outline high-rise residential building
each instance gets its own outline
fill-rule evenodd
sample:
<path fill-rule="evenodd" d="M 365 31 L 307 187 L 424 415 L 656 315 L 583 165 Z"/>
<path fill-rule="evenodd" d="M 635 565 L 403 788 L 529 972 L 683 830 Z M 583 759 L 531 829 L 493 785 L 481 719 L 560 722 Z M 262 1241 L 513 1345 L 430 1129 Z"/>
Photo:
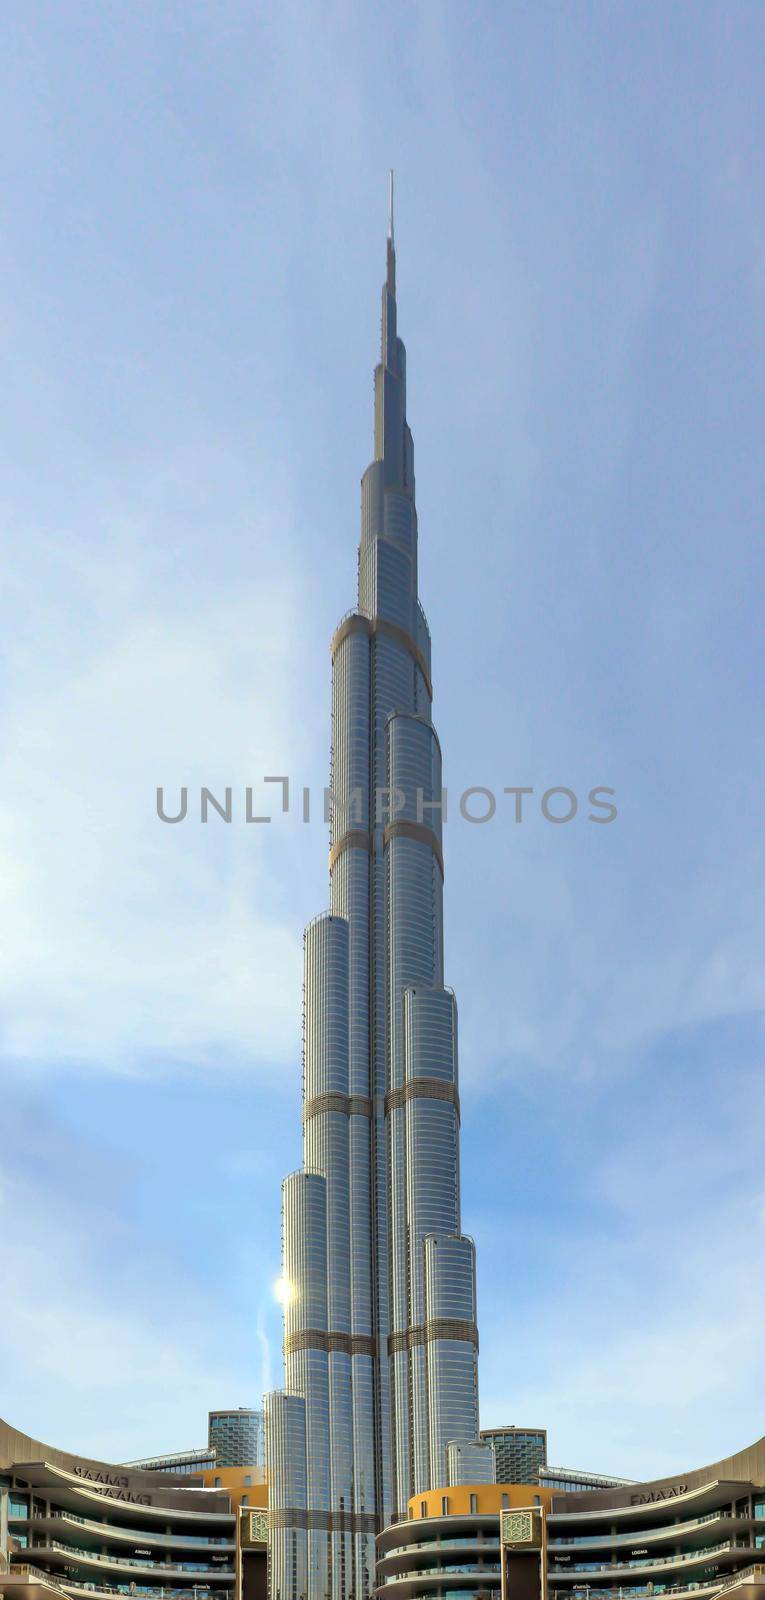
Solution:
<path fill-rule="evenodd" d="M 215 1464 L 220 1467 L 234 1467 L 264 1464 L 264 1446 L 263 1437 L 264 1423 L 262 1410 L 241 1407 L 233 1410 L 218 1410 L 210 1412 L 208 1418 L 208 1446 L 215 1451 Z"/>
<path fill-rule="evenodd" d="M 128 1467 L 163 1472 L 178 1475 L 211 1474 L 215 1467 L 224 1468 L 254 1467 L 262 1469 L 264 1462 L 264 1426 L 262 1409 L 240 1407 L 235 1409 L 208 1412 L 208 1444 L 196 1448 L 159 1453 L 126 1463 Z"/>
<path fill-rule="evenodd" d="M 457 1009 L 453 992 L 444 986 L 440 745 L 433 724 L 429 629 L 418 596 L 413 441 L 406 417 L 406 354 L 398 333 L 392 215 L 382 298 L 381 358 L 375 372 L 374 459 L 362 477 L 357 607 L 342 620 L 332 639 L 332 697 L 330 909 L 310 923 L 304 936 L 304 1164 L 283 1185 L 284 1390 L 266 1398 L 266 1465 L 269 1480 L 271 1599 L 365 1600 L 374 1583 L 374 1532 L 405 1511 L 410 1496 L 446 1479 L 448 1443 L 476 1439 L 478 1430 L 477 1340 L 474 1244 L 461 1232 L 458 1145 Z"/>
<path fill-rule="evenodd" d="M 547 1459 L 547 1431 L 540 1428 L 527 1428 L 514 1425 L 481 1430 L 481 1439 L 494 1447 L 497 1482 L 531 1484 L 537 1482 L 539 1471 L 545 1466 Z"/>

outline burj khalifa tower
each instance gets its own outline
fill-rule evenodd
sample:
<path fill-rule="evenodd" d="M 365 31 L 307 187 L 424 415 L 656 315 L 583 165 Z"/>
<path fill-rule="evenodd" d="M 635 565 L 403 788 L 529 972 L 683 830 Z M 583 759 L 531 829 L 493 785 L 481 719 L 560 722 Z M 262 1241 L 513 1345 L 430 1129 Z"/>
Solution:
<path fill-rule="evenodd" d="M 391 207 L 381 325 L 381 358 L 375 372 L 374 458 L 362 477 L 357 607 L 343 618 L 331 639 L 332 695 L 330 909 L 311 921 L 304 934 L 303 1166 L 283 1184 L 284 1388 L 265 1397 L 268 1486 L 270 1600 L 367 1600 L 374 1583 L 374 1534 L 406 1511 L 409 1496 L 447 1482 L 447 1445 L 478 1439 L 477 1339 L 474 1243 L 460 1231 L 459 1114 L 456 1000 L 444 983 L 441 752 L 433 722 L 430 635 L 418 592 L 413 440 L 406 418 L 406 354 L 397 332 L 396 265 Z"/>

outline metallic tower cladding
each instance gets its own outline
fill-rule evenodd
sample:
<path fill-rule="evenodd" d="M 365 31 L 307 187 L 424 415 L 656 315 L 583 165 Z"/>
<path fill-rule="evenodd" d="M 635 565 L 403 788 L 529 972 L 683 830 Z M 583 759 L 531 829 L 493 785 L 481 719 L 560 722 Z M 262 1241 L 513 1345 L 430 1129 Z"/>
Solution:
<path fill-rule="evenodd" d="M 447 1447 L 447 1483 L 451 1487 L 497 1482 L 495 1457 L 493 1447 L 485 1441 L 479 1440 L 467 1442 L 450 1441 Z"/>
<path fill-rule="evenodd" d="M 269 1592 L 272 1600 L 289 1600 L 308 1593 L 307 1543 L 307 1480 L 306 1405 L 303 1397 L 277 1390 L 264 1397 L 264 1414 L 268 1476 L 269 1514 Z"/>
<path fill-rule="evenodd" d="M 374 1532 L 405 1511 L 410 1496 L 447 1480 L 447 1444 L 477 1439 L 478 1416 L 474 1246 L 460 1231 L 457 1011 L 454 995 L 444 987 L 440 745 L 431 720 L 430 638 L 417 587 L 417 533 L 412 438 L 406 419 L 406 359 L 396 325 L 395 256 L 391 226 L 382 299 L 382 349 L 375 375 L 374 459 L 363 475 L 357 609 L 343 619 L 332 639 L 332 700 L 330 910 L 310 923 L 304 940 L 304 1170 L 286 1179 L 283 1192 L 286 1394 L 270 1397 L 266 1415 L 266 1464 L 277 1489 L 270 1532 L 271 1600 L 367 1600 L 374 1583 Z M 288 1597 L 282 1588 L 291 1564 L 307 1583 Z M 292 1475 L 283 1467 L 293 1447 L 305 1453 Z"/>

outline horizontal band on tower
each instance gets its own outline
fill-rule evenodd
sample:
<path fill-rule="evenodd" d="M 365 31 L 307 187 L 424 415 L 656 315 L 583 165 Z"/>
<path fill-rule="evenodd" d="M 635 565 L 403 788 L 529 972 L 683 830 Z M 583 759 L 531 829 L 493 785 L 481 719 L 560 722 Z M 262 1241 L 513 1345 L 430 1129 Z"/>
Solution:
<path fill-rule="evenodd" d="M 373 846 L 372 834 L 363 830 L 349 830 L 332 846 L 329 856 L 329 868 L 331 872 L 338 858 L 347 848 L 359 848 L 371 853 Z"/>
<path fill-rule="evenodd" d="M 388 1337 L 388 1354 L 392 1355 L 425 1344 L 442 1340 L 472 1343 L 478 1349 L 478 1332 L 476 1322 L 464 1319 L 437 1318 L 403 1331 L 391 1333 Z"/>
<path fill-rule="evenodd" d="M 434 698 L 428 665 L 424 654 L 410 633 L 399 625 L 387 619 L 378 617 L 369 618 L 360 613 L 352 613 L 339 626 L 332 637 L 330 648 L 332 660 L 345 638 L 351 634 L 364 633 L 370 639 L 378 633 L 392 638 L 406 649 L 422 673 L 430 699 Z"/>
<path fill-rule="evenodd" d="M 303 1509 L 292 1508 L 274 1509 L 268 1511 L 268 1521 L 270 1530 L 289 1529 L 300 1529 L 319 1531 L 374 1534 L 379 1530 L 376 1518 L 372 1514 L 341 1511 L 334 1512 L 320 1511 L 307 1511 Z"/>
<path fill-rule="evenodd" d="M 386 848 L 391 839 L 398 837 L 404 837 L 419 842 L 424 843 L 430 847 L 438 863 L 442 878 L 444 874 L 444 866 L 443 855 L 440 843 L 434 831 L 426 825 L 401 819 L 390 822 L 384 830 L 383 841 Z"/>
<path fill-rule="evenodd" d="M 285 1356 L 304 1350 L 316 1350 L 327 1353 L 332 1352 L 344 1353 L 350 1356 L 363 1355 L 375 1356 L 377 1351 L 377 1341 L 373 1336 L 359 1335 L 351 1335 L 343 1332 L 314 1329 L 306 1329 L 284 1336 L 284 1352 Z"/>
<path fill-rule="evenodd" d="M 413 1099 L 421 1098 L 448 1101 L 454 1104 L 459 1120 L 460 1112 L 459 1095 L 457 1087 L 453 1082 L 433 1077 L 418 1077 L 397 1088 L 388 1092 L 385 1097 L 385 1113 L 400 1108 Z"/>
<path fill-rule="evenodd" d="M 303 1123 L 313 1117 L 330 1112 L 339 1112 L 348 1116 L 360 1115 L 371 1119 L 373 1109 L 370 1097 L 346 1094 L 334 1091 L 312 1097 L 305 1104 L 303 1110 Z"/>

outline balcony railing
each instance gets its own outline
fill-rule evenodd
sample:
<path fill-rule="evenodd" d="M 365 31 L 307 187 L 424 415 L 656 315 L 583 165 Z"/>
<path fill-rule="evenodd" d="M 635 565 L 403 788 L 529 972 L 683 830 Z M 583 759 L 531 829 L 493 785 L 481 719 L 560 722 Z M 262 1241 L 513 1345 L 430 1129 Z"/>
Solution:
<path fill-rule="evenodd" d="M 723 1586 L 720 1579 L 691 1581 L 678 1585 L 648 1584 L 627 1587 L 614 1585 L 608 1590 L 609 1596 L 616 1596 L 618 1600 L 636 1600 L 640 1597 L 653 1596 L 658 1600 L 663 1600 L 667 1596 L 689 1595 L 698 1596 L 716 1597 Z M 573 1600 L 573 1597 L 586 1596 L 588 1600 L 597 1600 L 603 1591 L 599 1589 L 593 1594 L 588 1584 L 582 1583 L 577 1588 L 564 1590 L 548 1589 L 549 1600 Z"/>
<path fill-rule="evenodd" d="M 728 1509 L 709 1512 L 697 1518 L 643 1530 L 633 1530 L 623 1533 L 606 1532 L 600 1535 L 559 1536 L 555 1533 L 548 1542 L 548 1548 L 552 1550 L 560 1546 L 587 1548 L 598 1548 L 604 1545 L 635 1545 L 647 1540 L 672 1539 L 680 1542 L 684 1533 L 692 1531 L 703 1524 L 714 1521 L 751 1521 L 748 1517 L 734 1517 Z"/>
<path fill-rule="evenodd" d="M 586 1567 L 565 1567 L 549 1566 L 550 1575 L 561 1576 L 569 1573 L 590 1572 L 594 1574 L 617 1572 L 631 1568 L 640 1568 L 657 1566 L 668 1567 L 690 1562 L 697 1564 L 701 1563 L 708 1557 L 724 1552 L 728 1552 L 736 1548 L 730 1540 L 711 1547 L 707 1547 L 691 1553 L 677 1555 L 637 1557 L 627 1562 L 592 1564 Z"/>
<path fill-rule="evenodd" d="M 70 1595 L 73 1591 L 77 1594 L 106 1594 L 139 1596 L 143 1600 L 200 1600 L 200 1597 L 209 1597 L 210 1593 L 209 1589 L 204 1583 L 187 1588 L 165 1587 L 156 1587 L 137 1585 L 112 1585 L 93 1581 L 83 1582 L 65 1580 L 61 1586 Z"/>
<path fill-rule="evenodd" d="M 739 1570 L 728 1578 L 721 1584 L 720 1592 L 730 1589 L 740 1582 L 749 1578 L 758 1579 L 765 1582 L 765 1563 L 756 1563 Z"/>
<path fill-rule="evenodd" d="M 62 1552 L 80 1561 L 85 1560 L 112 1565 L 137 1567 L 142 1569 L 153 1568 L 170 1572 L 190 1573 L 198 1570 L 206 1577 L 225 1575 L 233 1575 L 233 1568 L 223 1564 L 214 1568 L 207 1566 L 194 1567 L 187 1563 L 162 1563 L 153 1561 L 150 1557 L 111 1556 L 70 1546 L 58 1540 L 51 1539 L 45 1547 L 32 1547 L 52 1549 Z"/>
<path fill-rule="evenodd" d="M 63 1587 L 51 1573 L 32 1564 L 14 1564 L 12 1571 L 21 1575 L 27 1574 L 31 1581 L 42 1581 L 61 1593 L 65 1592 Z"/>
<path fill-rule="evenodd" d="M 397 1584 L 411 1581 L 415 1582 L 424 1577 L 438 1576 L 445 1582 L 451 1577 L 458 1574 L 469 1574 L 477 1579 L 487 1576 L 497 1576 L 502 1572 L 499 1564 L 486 1564 L 481 1567 L 474 1562 L 464 1564 L 413 1569 L 413 1571 L 397 1575 L 390 1575 L 383 1578 L 383 1584 Z"/>
<path fill-rule="evenodd" d="M 192 1545 L 214 1548 L 225 1546 L 235 1547 L 233 1537 L 199 1535 L 167 1534 L 158 1531 L 129 1528 L 108 1522 L 84 1517 L 69 1511 L 51 1510 L 50 1512 L 36 1511 L 31 1520 L 59 1520 L 65 1523 L 74 1523 L 107 1537 L 118 1535 L 137 1543 L 171 1543 L 182 1547 Z"/>

